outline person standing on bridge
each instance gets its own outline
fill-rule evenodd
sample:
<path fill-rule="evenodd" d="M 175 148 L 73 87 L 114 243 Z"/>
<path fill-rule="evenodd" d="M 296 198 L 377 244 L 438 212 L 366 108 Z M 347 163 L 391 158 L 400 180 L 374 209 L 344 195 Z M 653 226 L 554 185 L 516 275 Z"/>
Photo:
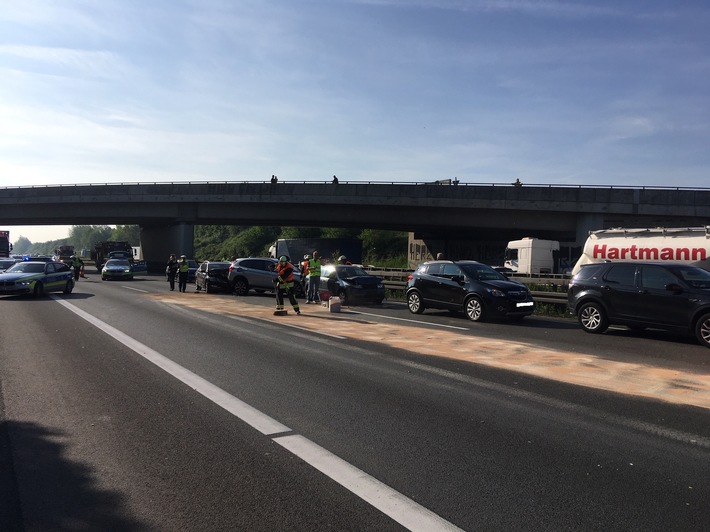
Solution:
<path fill-rule="evenodd" d="M 314 251 L 312 257 L 308 262 L 308 279 L 307 304 L 320 302 L 320 294 L 321 264 L 318 251 Z"/>
<path fill-rule="evenodd" d="M 167 263 L 166 270 L 167 278 L 169 282 L 171 291 L 174 291 L 175 285 L 175 279 L 177 274 L 178 268 L 178 264 L 176 259 L 176 255 L 171 254 Z"/>
<path fill-rule="evenodd" d="M 178 288 L 180 292 L 186 292 L 186 287 L 188 278 L 189 268 L 189 264 L 186 255 L 181 255 L 180 261 L 177 263 L 178 268 Z"/>

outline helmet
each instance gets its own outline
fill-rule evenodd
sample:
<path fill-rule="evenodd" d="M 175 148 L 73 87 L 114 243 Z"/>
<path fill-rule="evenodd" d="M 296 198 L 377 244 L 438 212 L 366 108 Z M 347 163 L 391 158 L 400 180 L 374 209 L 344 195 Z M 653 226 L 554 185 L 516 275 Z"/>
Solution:
<path fill-rule="evenodd" d="M 187 258 L 186 255 L 182 254 L 184 255 L 181 255 L 181 258 Z"/>
<path fill-rule="evenodd" d="M 347 259 L 347 257 L 343 255 L 341 255 L 338 260 L 341 261 L 346 261 Z"/>
<path fill-rule="evenodd" d="M 279 262 L 285 263 L 283 262 L 288 262 L 288 260 L 286 256 L 282 256 L 279 258 Z"/>
<path fill-rule="evenodd" d="M 303 256 L 304 260 L 310 260 L 311 256 L 307 254 Z"/>

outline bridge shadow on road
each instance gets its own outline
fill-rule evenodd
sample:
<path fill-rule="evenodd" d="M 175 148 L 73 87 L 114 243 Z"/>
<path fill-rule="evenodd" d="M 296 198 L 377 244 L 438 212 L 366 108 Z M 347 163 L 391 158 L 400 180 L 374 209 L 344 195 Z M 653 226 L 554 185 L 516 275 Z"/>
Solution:
<path fill-rule="evenodd" d="M 0 421 L 0 530 L 7 532 L 30 530 L 148 530 L 150 526 L 135 519 L 125 506 L 123 494 L 97 487 L 96 475 L 89 465 L 68 459 L 64 456 L 66 448 L 60 441 L 67 436 L 60 431 L 32 423 Z"/>

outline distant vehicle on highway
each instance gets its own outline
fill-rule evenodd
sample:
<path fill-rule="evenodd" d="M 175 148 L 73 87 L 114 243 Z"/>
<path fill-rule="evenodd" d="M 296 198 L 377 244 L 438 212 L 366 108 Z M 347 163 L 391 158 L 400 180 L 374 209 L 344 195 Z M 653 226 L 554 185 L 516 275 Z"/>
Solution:
<path fill-rule="evenodd" d="M 535 304 L 529 290 L 526 285 L 509 279 L 489 266 L 475 261 L 430 261 L 422 264 L 409 276 L 405 294 L 409 310 L 416 314 L 422 313 L 426 308 L 446 309 L 453 311 L 463 311 L 470 320 L 479 321 L 490 318 L 507 318 L 518 320 L 533 313 Z"/>
<path fill-rule="evenodd" d="M 320 287 L 321 291 L 326 290 L 333 296 L 338 296 L 345 305 L 357 302 L 381 304 L 385 296 L 383 280 L 379 277 L 371 275 L 360 266 L 348 265 L 326 265 L 322 267 Z"/>
<path fill-rule="evenodd" d="M 591 333 L 602 333 L 612 324 L 624 325 L 634 330 L 649 328 L 672 330 L 694 334 L 699 342 L 710 349 L 710 272 L 697 266 L 665 263 L 651 263 L 611 262 L 582 265 L 569 284 L 568 303 L 571 312 L 576 315 L 584 331 Z"/>
<path fill-rule="evenodd" d="M 29 260 L 15 263 L 3 273 L 0 273 L 0 295 L 23 294 L 32 294 L 37 297 L 41 296 L 48 292 L 63 292 L 67 294 L 71 293 L 74 287 L 73 271 L 65 264 L 51 259 L 49 261 L 37 260 Z"/>
<path fill-rule="evenodd" d="M 229 280 L 229 274 L 230 262 L 212 261 L 204 261 L 199 266 L 196 272 L 195 279 L 195 287 L 196 291 L 200 291 L 204 289 L 206 293 L 217 290 L 226 291 L 231 291 L 231 286 Z"/>
<path fill-rule="evenodd" d="M 17 262 L 15 259 L 11 259 L 3 258 L 4 259 L 0 259 L 0 272 L 2 272 L 13 265 Z"/>
<path fill-rule="evenodd" d="M 124 259 L 109 259 L 103 266 L 101 270 L 101 280 L 111 280 L 115 279 L 124 280 L 133 280 L 133 272 L 130 261 Z"/>

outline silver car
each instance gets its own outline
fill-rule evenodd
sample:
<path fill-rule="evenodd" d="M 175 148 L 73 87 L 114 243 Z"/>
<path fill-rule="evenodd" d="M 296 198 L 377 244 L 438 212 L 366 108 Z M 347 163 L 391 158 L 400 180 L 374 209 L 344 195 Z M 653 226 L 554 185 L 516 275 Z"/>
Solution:
<path fill-rule="evenodd" d="M 252 257 L 250 258 L 239 258 L 232 263 L 229 268 L 229 282 L 235 295 L 244 296 L 252 290 L 261 293 L 274 290 L 277 276 L 275 269 L 278 260 L 271 258 Z M 295 292 L 298 297 L 303 297 L 304 293 L 301 283 L 301 278 L 300 271 L 294 264 Z"/>

